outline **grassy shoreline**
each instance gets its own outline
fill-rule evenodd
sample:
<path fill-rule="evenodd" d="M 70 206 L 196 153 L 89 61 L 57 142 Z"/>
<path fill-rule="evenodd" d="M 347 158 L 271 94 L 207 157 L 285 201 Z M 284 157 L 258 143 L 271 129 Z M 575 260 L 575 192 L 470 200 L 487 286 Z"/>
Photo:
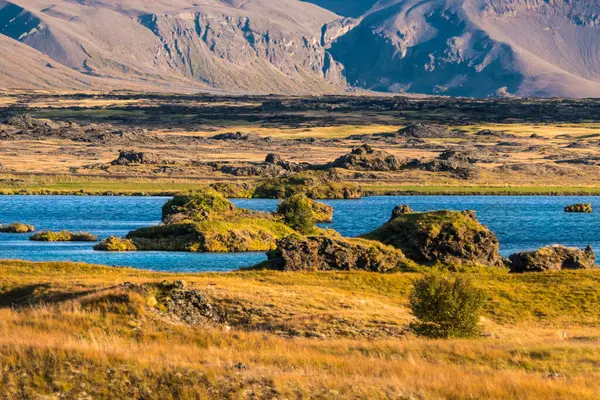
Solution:
<path fill-rule="evenodd" d="M 11 195 L 47 195 L 60 196 L 64 195 L 87 196 L 148 196 L 165 197 L 187 192 L 207 186 L 211 182 L 197 183 L 171 182 L 164 183 L 160 182 L 153 183 L 143 182 L 86 182 L 84 183 L 65 183 L 42 185 L 31 185 L 12 187 L 0 184 L 0 196 Z M 387 196 L 434 196 L 438 195 L 453 196 L 471 195 L 476 196 L 600 196 L 600 187 L 520 186 L 509 187 L 503 186 L 433 186 L 365 185 L 363 189 L 362 197 Z"/>
<path fill-rule="evenodd" d="M 0 261 L 0 398 L 144 398 L 148 399 L 331 398 L 347 399 L 422 398 L 432 399 L 472 397 L 501 399 L 526 398 L 560 398 L 595 399 L 600 391 L 600 324 L 598 320 L 599 273 L 590 271 L 519 275 L 483 272 L 469 274 L 489 297 L 482 321 L 487 336 L 471 340 L 427 340 L 414 337 L 403 328 L 412 320 L 406 304 L 412 281 L 421 275 L 414 273 L 385 274 L 336 272 L 314 273 L 249 272 L 173 274 L 72 263 L 34 263 L 18 261 Z M 164 280 L 182 279 L 205 296 L 215 308 L 229 310 L 227 327 L 220 324 L 190 325 L 177 322 L 160 313 L 151 311 L 153 299 L 123 288 L 122 283 L 157 284 Z"/>

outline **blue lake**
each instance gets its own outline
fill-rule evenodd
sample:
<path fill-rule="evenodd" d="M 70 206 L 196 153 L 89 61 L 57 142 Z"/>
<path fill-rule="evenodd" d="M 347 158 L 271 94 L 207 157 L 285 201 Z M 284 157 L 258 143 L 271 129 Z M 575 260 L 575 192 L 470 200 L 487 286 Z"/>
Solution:
<path fill-rule="evenodd" d="M 505 256 L 518 251 L 536 249 L 543 246 L 553 244 L 581 247 L 591 244 L 595 249 L 600 250 L 600 213 L 588 214 L 569 214 L 562 212 L 565 205 L 582 202 L 592 203 L 593 207 L 600 210 L 600 197 L 464 196 L 388 196 L 366 198 L 359 200 L 340 200 L 324 201 L 335 208 L 334 222 L 326 225 L 348 236 L 356 236 L 370 231 L 387 221 L 394 207 L 399 204 L 408 204 L 417 211 L 446 209 L 459 210 L 476 210 L 479 220 L 495 232 L 501 243 L 501 251 Z M 124 236 L 131 230 L 160 223 L 161 207 L 169 198 L 151 197 L 92 197 L 70 196 L 0 196 L 0 223 L 21 222 L 34 225 L 37 230 L 55 230 L 86 231 L 104 238 L 111 235 Z M 35 261 L 73 261 L 124 266 L 171 272 L 228 271 L 255 264 L 266 259 L 264 253 L 216 254 L 165 253 L 161 252 L 117 253 L 94 252 L 90 243 L 41 243 L 28 241 L 29 235 L 0 234 L 0 259 L 21 259 Z M 266 211 L 273 211 L 277 205 L 277 200 L 234 200 L 236 206 Z"/>

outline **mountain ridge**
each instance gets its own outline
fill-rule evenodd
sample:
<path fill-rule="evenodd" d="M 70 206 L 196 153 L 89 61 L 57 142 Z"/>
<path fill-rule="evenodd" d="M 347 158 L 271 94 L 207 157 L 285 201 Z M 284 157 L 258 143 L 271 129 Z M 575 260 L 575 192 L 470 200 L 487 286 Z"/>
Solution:
<path fill-rule="evenodd" d="M 361 0 L 344 2 L 337 0 L 283 0 L 276 2 L 265 0 L 161 0 L 149 3 L 138 0 L 0 0 L 0 33 L 3 37 L 2 46 L 21 49 L 4 61 L 8 70 L 18 63 L 35 65 L 31 87 L 43 86 L 39 68 L 40 54 L 60 66 L 60 75 L 74 70 L 71 86 L 101 87 L 109 81 L 126 82 L 130 87 L 184 90 L 221 90 L 232 92 L 307 94 L 312 93 L 341 93 L 353 88 L 388 92 L 480 97 L 497 96 L 598 97 L 600 91 L 600 1 L 572 2 L 564 0 Z M 0 86 L 9 87 L 9 73 L 0 74 Z M 58 71 L 51 71 L 53 85 L 70 80 L 55 76 Z M 8 45 L 10 39 L 25 45 L 34 53 L 14 44 Z M 23 73 L 18 82 L 27 86 L 28 78 Z"/>

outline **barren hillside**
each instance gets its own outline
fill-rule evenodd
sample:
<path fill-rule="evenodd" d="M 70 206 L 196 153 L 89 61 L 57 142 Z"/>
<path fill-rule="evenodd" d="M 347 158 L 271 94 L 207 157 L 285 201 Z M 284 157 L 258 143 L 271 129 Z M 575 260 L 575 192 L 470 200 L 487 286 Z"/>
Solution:
<path fill-rule="evenodd" d="M 179 90 L 213 89 L 234 92 L 272 93 L 316 93 L 341 92 L 351 86 L 381 91 L 485 97 L 490 96 L 539 96 L 600 97 L 600 0 L 577 2 L 566 0 L 364 0 L 345 1 L 335 0 L 183 0 L 146 2 L 139 0 L 0 0 L 0 35 L 4 35 L 1 50 L 12 55 L 2 61 L 6 65 L 0 87 L 14 87 L 11 70 L 22 72 L 16 81 L 29 87 L 87 85 L 89 77 L 102 77 L 142 88 L 152 87 Z M 45 84 L 39 60 L 45 55 L 57 70 L 50 73 Z M 8 49 L 16 47 L 6 37 L 31 47 L 15 53 Z M 56 78 L 57 71 L 70 76 L 61 79 Z M 15 65 L 26 65 L 22 70 Z"/>

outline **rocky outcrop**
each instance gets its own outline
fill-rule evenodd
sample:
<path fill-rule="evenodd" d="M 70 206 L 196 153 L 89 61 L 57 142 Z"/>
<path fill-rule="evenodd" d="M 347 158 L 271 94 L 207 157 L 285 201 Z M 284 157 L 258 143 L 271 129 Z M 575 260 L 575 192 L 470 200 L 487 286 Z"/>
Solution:
<path fill-rule="evenodd" d="M 499 267 L 505 264 L 499 253 L 499 242 L 493 233 L 486 227 L 478 222 L 474 212 L 435 211 L 431 212 L 402 214 L 397 216 L 379 228 L 363 237 L 370 240 L 375 240 L 399 249 L 409 258 L 420 263 L 472 264 Z"/>
<path fill-rule="evenodd" d="M 98 251 L 119 252 L 127 252 L 138 251 L 133 241 L 126 239 L 122 239 L 117 237 L 111 236 L 94 246 L 94 250 Z"/>
<path fill-rule="evenodd" d="M 417 122 L 418 123 L 412 123 L 396 132 L 377 134 L 373 136 L 377 136 L 391 138 L 420 139 L 445 138 L 457 138 L 464 137 L 463 132 L 451 131 L 447 126 Z"/>
<path fill-rule="evenodd" d="M 589 203 L 582 203 L 580 204 L 576 204 L 565 207 L 565 212 L 570 213 L 591 213 L 593 212 L 592 205 Z"/>
<path fill-rule="evenodd" d="M 373 272 L 393 272 L 410 270 L 416 266 L 407 259 L 401 251 L 377 242 L 358 239 L 345 239 L 340 237 L 320 236 L 313 236 L 307 237 L 295 235 L 277 241 L 277 249 L 268 253 L 269 264 L 270 268 L 283 271 L 350 271 L 357 270 Z"/>
<path fill-rule="evenodd" d="M 0 225 L 0 233 L 28 233 L 36 231 L 34 226 L 20 223 L 12 223 L 14 224 Z"/>
<path fill-rule="evenodd" d="M 274 249 L 277 240 L 296 232 L 280 221 L 272 214 L 239 209 L 217 192 L 211 189 L 204 189 L 193 194 L 182 196 L 176 196 L 163 206 L 163 225 L 139 229 L 129 233 L 126 238 L 132 242 L 138 251 L 222 252 L 268 251 Z"/>
<path fill-rule="evenodd" d="M 156 155 L 151 153 L 131 151 L 120 151 L 118 158 L 111 162 L 112 165 L 121 165 L 144 164 L 157 164 L 161 163 L 160 157 Z"/>
<path fill-rule="evenodd" d="M 210 139 L 224 141 L 257 141 L 261 139 L 259 135 L 251 133 L 237 132 L 226 132 L 228 133 L 223 133 L 212 136 Z"/>
<path fill-rule="evenodd" d="M 265 163 L 270 165 L 274 165 L 281 168 L 286 171 L 291 172 L 300 172 L 308 168 L 311 165 L 305 164 L 293 163 L 283 159 L 279 154 L 269 153 L 265 159 Z"/>
<path fill-rule="evenodd" d="M 469 180 L 476 179 L 479 175 L 479 171 L 477 167 L 469 163 L 462 161 L 448 160 L 438 159 L 430 161 L 414 160 L 408 162 L 407 167 L 436 173 L 445 172 L 449 173 L 458 179 Z"/>
<path fill-rule="evenodd" d="M 410 206 L 406 205 L 398 205 L 400 206 L 396 206 L 392 212 L 392 218 L 390 219 L 394 219 L 403 215 L 408 214 L 414 213 L 413 209 Z"/>
<path fill-rule="evenodd" d="M 593 249 L 589 246 L 585 249 L 581 250 L 559 246 L 553 246 L 549 247 L 545 247 L 536 251 L 513 254 L 509 258 L 509 263 L 510 271 L 515 273 L 536 272 L 544 272 L 566 270 L 591 269 L 596 267 L 595 263 L 596 257 Z"/>
<path fill-rule="evenodd" d="M 403 167 L 403 163 L 397 160 L 396 157 L 384 151 L 374 149 L 366 143 L 360 147 L 356 148 L 350 153 L 343 156 L 337 159 L 327 166 L 331 168 L 340 168 L 352 170 L 369 171 L 398 171 Z"/>
<path fill-rule="evenodd" d="M 51 242 L 93 242 L 98 240 L 97 236 L 86 232 L 74 233 L 67 231 L 54 232 L 50 231 L 43 231 L 45 232 L 40 232 L 30 237 L 30 241 Z"/>
<path fill-rule="evenodd" d="M 362 187 L 352 183 L 342 182 L 339 175 L 333 170 L 327 171 L 307 171 L 291 175 L 276 178 L 262 182 L 255 188 L 253 195 L 260 198 L 284 198 L 289 197 L 297 193 L 303 193 L 313 199 L 357 199 L 361 197 L 362 193 Z"/>

